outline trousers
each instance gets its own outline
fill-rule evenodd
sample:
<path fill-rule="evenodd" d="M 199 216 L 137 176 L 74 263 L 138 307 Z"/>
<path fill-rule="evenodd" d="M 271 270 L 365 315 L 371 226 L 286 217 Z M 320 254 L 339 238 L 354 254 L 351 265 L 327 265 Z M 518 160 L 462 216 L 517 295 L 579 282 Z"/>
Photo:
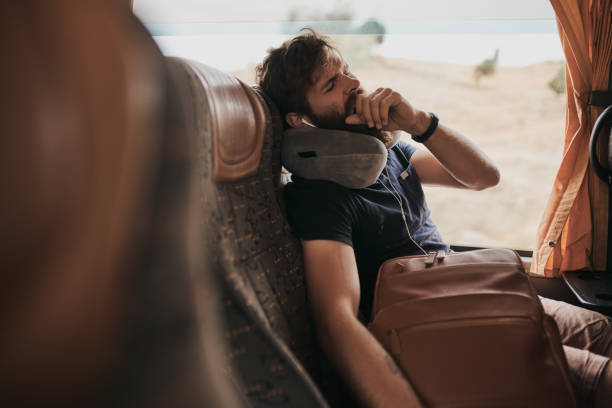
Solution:
<path fill-rule="evenodd" d="M 577 399 L 581 407 L 588 407 L 592 405 L 597 387 L 612 354 L 612 326 L 608 317 L 602 314 L 582 308 L 563 302 L 545 298 L 540 296 L 544 311 L 555 320 L 560 332 L 564 351 L 568 362 L 569 374 L 575 390 Z"/>

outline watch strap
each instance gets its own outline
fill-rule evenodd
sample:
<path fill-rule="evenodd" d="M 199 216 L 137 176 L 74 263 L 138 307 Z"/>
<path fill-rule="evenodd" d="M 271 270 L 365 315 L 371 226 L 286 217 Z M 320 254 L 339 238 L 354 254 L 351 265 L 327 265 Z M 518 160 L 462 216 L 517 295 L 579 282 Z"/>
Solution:
<path fill-rule="evenodd" d="M 416 142 L 423 143 L 429 139 L 429 138 L 434 132 L 437 129 L 439 121 L 438 117 L 433 113 L 429 111 L 429 116 L 431 117 L 431 121 L 429 126 L 425 132 L 421 135 L 412 135 L 412 139 L 416 141 Z"/>

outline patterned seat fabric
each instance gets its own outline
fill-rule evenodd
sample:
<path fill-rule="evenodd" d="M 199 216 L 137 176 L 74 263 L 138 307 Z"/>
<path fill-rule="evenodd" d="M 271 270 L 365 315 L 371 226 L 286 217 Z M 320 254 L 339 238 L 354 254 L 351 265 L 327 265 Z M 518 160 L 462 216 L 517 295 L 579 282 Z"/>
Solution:
<path fill-rule="evenodd" d="M 174 124 L 187 132 L 199 179 L 199 204 L 203 233 L 204 270 L 212 271 L 222 289 L 222 305 L 226 328 L 225 335 L 229 348 L 226 360 L 225 373 L 236 382 L 238 388 L 252 406 L 327 406 L 312 378 L 318 375 L 319 358 L 307 304 L 300 244 L 291 233 L 282 211 L 280 195 L 280 140 L 282 125 L 278 112 L 260 91 L 246 86 L 233 77 L 201 64 L 169 57 L 168 64 L 174 86 L 182 94 L 180 110 L 184 113 L 185 124 Z M 231 167 L 250 160 L 254 155 L 259 157 L 252 169 L 236 169 Z"/>

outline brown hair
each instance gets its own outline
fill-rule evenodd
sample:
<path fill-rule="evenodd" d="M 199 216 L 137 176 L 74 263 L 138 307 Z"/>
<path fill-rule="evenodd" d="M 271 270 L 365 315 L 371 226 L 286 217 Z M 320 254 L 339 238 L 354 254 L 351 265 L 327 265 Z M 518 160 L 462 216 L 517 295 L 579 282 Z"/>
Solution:
<path fill-rule="evenodd" d="M 287 113 L 294 112 L 304 114 L 312 113 L 306 97 L 307 90 L 317 81 L 315 77 L 322 67 L 328 63 L 330 55 L 338 53 L 326 37 L 320 35 L 308 27 L 304 33 L 285 42 L 278 48 L 268 50 L 268 54 L 261 64 L 256 67 L 257 82 L 262 89 L 276 104 L 284 121 Z"/>

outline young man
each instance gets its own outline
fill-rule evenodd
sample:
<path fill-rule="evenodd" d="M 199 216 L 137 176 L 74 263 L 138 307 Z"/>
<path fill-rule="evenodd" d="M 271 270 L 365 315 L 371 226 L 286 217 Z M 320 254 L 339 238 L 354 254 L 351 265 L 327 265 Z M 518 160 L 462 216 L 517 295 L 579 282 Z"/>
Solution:
<path fill-rule="evenodd" d="M 450 248 L 442 239 L 431 219 L 421 187 L 421 183 L 479 190 L 497 185 L 500 172 L 487 156 L 469 139 L 441 122 L 434 115 L 415 108 L 399 93 L 389 88 L 381 88 L 367 94 L 335 48 L 314 32 L 309 31 L 272 50 L 258 69 L 259 84 L 277 105 L 288 127 L 312 126 L 358 131 L 386 141 L 388 131 L 403 130 L 424 144 L 427 149 L 417 148 L 400 141 L 397 149 L 390 149 L 387 164 L 376 183 L 363 189 L 351 190 L 331 182 L 303 179 L 294 175 L 286 190 L 289 221 L 302 243 L 308 292 L 319 342 L 323 350 L 364 407 L 417 407 L 421 405 L 413 389 L 391 358 L 363 324 L 369 319 L 376 276 L 380 264 L 388 258 Z M 610 402 L 612 385 L 612 365 L 608 364 L 612 351 L 612 330 L 606 317 L 556 301 L 542 299 L 546 312 L 554 317 L 560 328 L 572 378 L 580 401 L 596 401 L 596 407 Z M 399 177 L 406 170 L 408 177 Z"/>

